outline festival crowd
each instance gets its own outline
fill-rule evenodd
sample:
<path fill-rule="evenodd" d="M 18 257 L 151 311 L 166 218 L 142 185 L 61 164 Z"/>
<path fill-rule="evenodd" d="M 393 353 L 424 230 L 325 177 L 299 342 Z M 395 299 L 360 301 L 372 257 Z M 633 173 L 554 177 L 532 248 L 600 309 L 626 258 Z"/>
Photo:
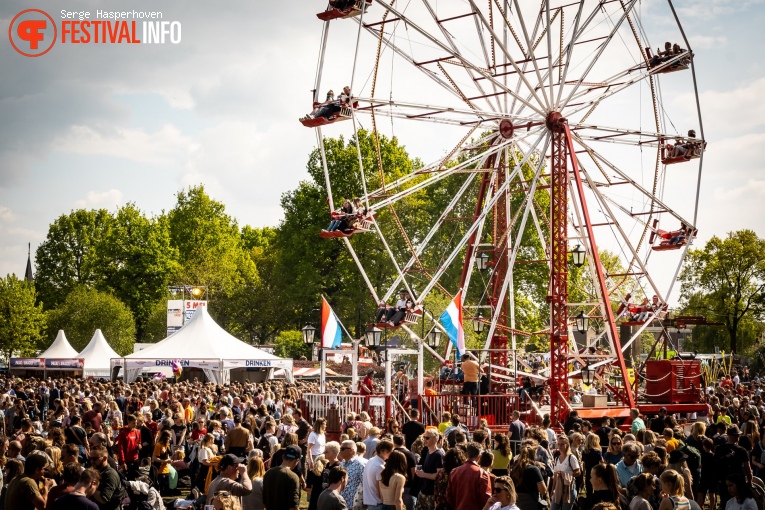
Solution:
<path fill-rule="evenodd" d="M 369 414 L 346 412 L 337 434 L 327 434 L 327 417 L 300 413 L 301 395 L 314 390 L 313 383 L 283 382 L 217 384 L 143 379 L 130 383 L 75 379 L 0 378 L 3 436 L 0 442 L 0 510 L 92 510 L 190 508 L 202 510 L 296 510 L 307 505 L 308 510 L 590 510 L 657 510 L 711 508 L 730 510 L 761 510 L 765 497 L 761 479 L 765 473 L 765 409 L 759 377 L 725 377 L 706 392 L 707 412 L 673 416 L 663 407 L 656 416 L 642 416 L 636 408 L 626 423 L 617 428 L 610 417 L 593 424 L 572 411 L 562 430 L 553 430 L 549 416 L 527 425 L 516 410 L 508 430 L 493 429 L 483 420 L 477 428 L 468 428 L 458 415 L 442 414 L 439 424 L 426 426 L 416 408 L 387 419 L 379 428 Z"/>

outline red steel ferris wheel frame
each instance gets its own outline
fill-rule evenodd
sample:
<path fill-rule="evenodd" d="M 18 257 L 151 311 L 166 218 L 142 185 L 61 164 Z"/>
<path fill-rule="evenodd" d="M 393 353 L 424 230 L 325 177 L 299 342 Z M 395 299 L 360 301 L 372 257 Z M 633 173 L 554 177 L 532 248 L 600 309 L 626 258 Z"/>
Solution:
<path fill-rule="evenodd" d="M 568 291 L 568 266 L 569 262 L 568 213 L 569 184 L 572 176 L 584 223 L 585 238 L 582 244 L 586 244 L 596 275 L 596 288 L 604 308 L 604 318 L 614 345 L 615 364 L 621 371 L 622 387 L 605 386 L 616 396 L 618 405 L 631 408 L 636 406 L 619 340 L 614 314 L 610 304 L 609 294 L 584 194 L 584 188 L 570 130 L 566 120 L 559 112 L 553 112 L 548 115 L 545 123 L 551 135 L 550 191 L 551 195 L 550 231 L 550 277 L 547 301 L 550 306 L 550 376 L 548 380 L 551 402 L 551 418 L 554 425 L 562 425 L 566 420 L 570 411 L 569 398 L 568 364 L 571 360 L 568 333 L 569 314 Z M 490 302 L 493 312 L 498 307 L 503 308 L 498 315 L 499 334 L 508 329 L 507 303 L 498 303 L 499 290 L 507 275 L 507 264 L 495 263 L 491 281 Z M 477 236 L 475 232 L 467 244 L 467 251 L 462 273 L 461 286 L 465 283 L 477 245 Z M 480 183 L 475 211 L 476 218 L 481 213 L 490 183 L 490 174 L 485 172 Z M 496 230 L 504 228 L 504 205 L 498 203 L 495 213 L 493 235 L 509 239 Z M 502 251 L 502 246 L 493 247 L 496 256 Z M 492 168 L 495 162 L 493 156 L 487 166 Z M 493 260 L 504 260 L 501 256 Z"/>

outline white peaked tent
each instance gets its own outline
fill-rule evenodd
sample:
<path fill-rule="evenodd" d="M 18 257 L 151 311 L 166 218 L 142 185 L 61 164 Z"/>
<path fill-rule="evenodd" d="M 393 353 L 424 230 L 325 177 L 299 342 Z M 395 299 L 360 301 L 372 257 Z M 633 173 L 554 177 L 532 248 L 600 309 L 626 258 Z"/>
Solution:
<path fill-rule="evenodd" d="M 84 376 L 103 377 L 109 377 L 110 373 L 110 362 L 112 358 L 118 357 L 118 354 L 110 347 L 100 329 L 97 329 L 88 345 L 76 357 L 84 359 Z"/>
<path fill-rule="evenodd" d="M 293 363 L 292 359 L 284 359 L 256 348 L 234 337 L 218 325 L 209 314 L 206 307 L 200 307 L 194 313 L 191 319 L 179 330 L 156 344 L 122 358 L 111 359 L 111 368 L 122 367 L 124 371 L 124 380 L 128 382 L 135 380 L 144 368 L 170 367 L 174 360 L 178 360 L 183 368 L 202 368 L 208 380 L 218 383 L 229 382 L 231 369 L 269 369 L 284 368 L 291 376 Z"/>
<path fill-rule="evenodd" d="M 55 339 L 48 349 L 39 355 L 39 357 L 44 359 L 48 358 L 57 359 L 70 359 L 78 357 L 78 353 L 69 343 L 63 330 L 59 330 Z"/>

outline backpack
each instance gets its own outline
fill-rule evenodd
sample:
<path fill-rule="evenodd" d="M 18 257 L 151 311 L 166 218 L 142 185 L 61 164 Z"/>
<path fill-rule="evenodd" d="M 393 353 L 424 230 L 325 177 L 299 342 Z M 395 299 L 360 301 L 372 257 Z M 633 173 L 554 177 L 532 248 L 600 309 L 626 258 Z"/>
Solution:
<path fill-rule="evenodd" d="M 691 471 L 694 476 L 698 473 L 701 463 L 701 455 L 698 449 L 684 442 L 683 441 L 678 449 L 687 456 L 686 462 L 688 467 Z"/>
<path fill-rule="evenodd" d="M 260 439 L 256 447 L 263 452 L 263 457 L 264 461 L 271 459 L 271 444 L 269 440 L 269 436 L 264 434 Z"/>

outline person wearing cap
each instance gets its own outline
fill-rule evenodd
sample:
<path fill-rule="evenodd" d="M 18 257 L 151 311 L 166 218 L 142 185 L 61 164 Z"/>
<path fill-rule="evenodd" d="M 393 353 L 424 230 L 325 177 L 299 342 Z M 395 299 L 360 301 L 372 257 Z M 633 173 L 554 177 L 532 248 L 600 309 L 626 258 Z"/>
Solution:
<path fill-rule="evenodd" d="M 219 469 L 219 475 L 210 483 L 206 496 L 206 504 L 210 505 L 214 496 L 219 492 L 226 491 L 232 496 L 238 498 L 241 506 L 241 497 L 252 493 L 252 484 L 250 479 L 246 474 L 246 467 L 243 463 L 245 459 L 231 454 L 222 455 L 218 465 Z"/>
<path fill-rule="evenodd" d="M 267 510 L 298 510 L 300 501 L 300 481 L 297 475 L 292 471 L 297 465 L 301 457 L 301 450 L 295 445 L 290 445 L 284 451 L 282 465 L 269 469 L 265 474 L 263 480 L 263 499 L 264 505 Z"/>
<path fill-rule="evenodd" d="M 693 498 L 693 475 L 687 464 L 688 455 L 677 449 L 669 453 L 668 462 L 666 469 L 671 469 L 681 474 L 684 480 L 684 494 L 689 500 Z"/>
<path fill-rule="evenodd" d="M 720 500 L 720 507 L 724 508 L 730 497 L 725 481 L 725 477 L 730 474 L 737 473 L 742 475 L 748 485 L 751 485 L 753 476 L 750 463 L 749 454 L 746 449 L 738 445 L 739 438 L 741 434 L 738 426 L 734 424 L 727 428 L 727 443 L 717 446 L 715 453 L 715 464 L 718 468 L 717 473 L 717 493 Z"/>

